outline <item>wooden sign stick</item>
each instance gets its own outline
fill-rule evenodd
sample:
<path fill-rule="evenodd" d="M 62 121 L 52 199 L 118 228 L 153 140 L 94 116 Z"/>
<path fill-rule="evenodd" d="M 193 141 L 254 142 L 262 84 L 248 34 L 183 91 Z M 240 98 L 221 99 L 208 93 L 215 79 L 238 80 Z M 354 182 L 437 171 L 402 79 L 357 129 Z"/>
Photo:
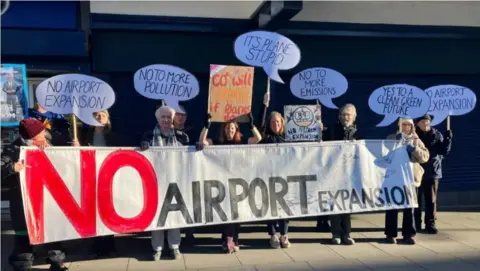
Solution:
<path fill-rule="evenodd" d="M 450 129 L 450 116 L 448 116 L 447 119 L 446 126 L 446 130 L 449 131 Z"/>
<path fill-rule="evenodd" d="M 262 121 L 262 130 L 263 128 L 264 126 L 265 128 L 265 124 L 267 111 L 269 104 L 267 104 L 264 109 Z M 266 93 L 269 94 L 270 94 L 270 78 L 268 78 L 267 81 L 267 88 Z"/>
<path fill-rule="evenodd" d="M 74 140 L 78 140 L 77 133 L 77 123 L 75 114 L 72 114 L 72 120 L 73 130 L 73 134 Z"/>

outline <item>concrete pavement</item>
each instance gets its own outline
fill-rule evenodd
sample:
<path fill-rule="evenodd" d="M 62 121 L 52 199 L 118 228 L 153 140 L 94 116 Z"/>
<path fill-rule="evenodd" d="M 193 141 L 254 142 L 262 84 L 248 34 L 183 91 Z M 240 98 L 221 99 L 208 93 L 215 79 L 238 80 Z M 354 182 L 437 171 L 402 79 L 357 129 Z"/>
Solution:
<path fill-rule="evenodd" d="M 480 270 L 480 212 L 440 212 L 437 225 L 441 233 L 437 235 L 417 234 L 417 245 L 413 246 L 399 244 L 393 245 L 384 243 L 384 214 L 364 214 L 354 215 L 352 220 L 353 236 L 357 243 L 353 246 L 338 246 L 330 244 L 331 234 L 315 232 L 316 221 L 311 220 L 291 221 L 289 237 L 293 245 L 288 249 L 273 249 L 269 248 L 265 225 L 260 224 L 244 225 L 240 236 L 242 246 L 240 252 L 229 255 L 223 254 L 220 249 L 220 235 L 211 228 L 200 229 L 201 233 L 195 233 L 196 241 L 192 244 L 182 243 L 183 258 L 176 260 L 163 259 L 156 262 L 150 261 L 150 240 L 148 234 L 121 236 L 116 237 L 117 258 L 96 260 L 88 255 L 88 245 L 90 240 L 78 240 L 69 242 L 66 247 L 69 268 L 73 271 L 100 270 L 144 271 L 157 270 L 227 270 L 231 271 L 244 270 L 362 270 L 388 271 L 405 270 L 411 271 L 430 270 L 452 270 L 459 271 Z M 12 236 L 5 231 L 2 235 L 2 270 L 10 270 L 6 261 L 12 245 Z M 45 270 L 49 267 L 39 260 L 35 270 Z M 44 251 L 39 249 L 40 258 Z M 401 223 L 401 214 L 398 221 Z"/>

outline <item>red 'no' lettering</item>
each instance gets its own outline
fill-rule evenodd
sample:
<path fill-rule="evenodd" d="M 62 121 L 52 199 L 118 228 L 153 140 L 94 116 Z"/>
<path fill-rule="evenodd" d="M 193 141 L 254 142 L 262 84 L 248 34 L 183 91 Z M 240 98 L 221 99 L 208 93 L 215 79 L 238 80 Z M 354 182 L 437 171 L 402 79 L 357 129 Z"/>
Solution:
<path fill-rule="evenodd" d="M 150 163 L 143 155 L 131 150 L 121 150 L 111 153 L 104 161 L 100 168 L 98 176 L 98 193 L 96 193 L 96 162 L 94 150 L 80 150 L 81 179 L 80 206 L 76 201 L 53 165 L 43 151 L 37 150 L 28 150 L 26 154 L 26 160 L 30 167 L 26 169 L 26 187 L 28 195 L 27 209 L 27 225 L 31 244 L 40 244 L 45 242 L 44 221 L 44 186 L 48 190 L 53 198 L 81 238 L 96 236 L 96 212 L 97 202 L 100 217 L 105 226 L 117 233 L 144 231 L 150 224 L 156 213 L 158 202 L 158 189 L 155 171 Z M 142 181 L 143 191 L 143 209 L 138 215 L 132 218 L 122 218 L 114 209 L 112 188 L 114 175 L 119 169 L 128 165 L 138 171 Z"/>

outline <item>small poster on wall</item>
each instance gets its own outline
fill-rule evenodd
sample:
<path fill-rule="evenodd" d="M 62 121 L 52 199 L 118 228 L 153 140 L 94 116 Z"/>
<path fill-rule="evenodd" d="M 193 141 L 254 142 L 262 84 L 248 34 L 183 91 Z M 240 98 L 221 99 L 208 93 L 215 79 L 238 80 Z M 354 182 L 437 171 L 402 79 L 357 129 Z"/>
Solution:
<path fill-rule="evenodd" d="M 288 105 L 284 107 L 284 115 L 286 119 L 286 130 L 285 135 L 286 137 L 286 141 L 320 141 L 320 124 L 316 117 L 318 113 L 319 107 L 315 105 Z"/>
<path fill-rule="evenodd" d="M 18 126 L 20 121 L 27 117 L 28 111 L 28 87 L 26 73 L 26 66 L 21 64 L 1 64 L 1 84 L 2 90 L 0 95 L 1 127 Z"/>
<path fill-rule="evenodd" d="M 211 64 L 210 69 L 209 98 L 209 106 L 208 111 L 212 116 L 212 122 L 225 122 L 233 120 L 240 122 L 245 122 L 248 120 L 247 116 L 251 111 L 253 84 L 254 68 L 246 66 L 233 66 L 217 65 Z"/>

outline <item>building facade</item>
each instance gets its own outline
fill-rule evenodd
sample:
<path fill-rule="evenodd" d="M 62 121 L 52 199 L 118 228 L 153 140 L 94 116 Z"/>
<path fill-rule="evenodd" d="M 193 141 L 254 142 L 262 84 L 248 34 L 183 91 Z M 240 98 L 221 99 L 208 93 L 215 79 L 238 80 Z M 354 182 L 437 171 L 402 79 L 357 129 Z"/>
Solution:
<path fill-rule="evenodd" d="M 142 133 L 152 128 L 155 122 L 153 113 L 159 103 L 140 96 L 133 88 L 133 75 L 139 68 L 152 64 L 171 64 L 187 70 L 196 76 L 200 84 L 200 95 L 183 104 L 189 113 L 188 122 L 193 125 L 198 136 L 207 110 L 209 71 L 209 64 L 244 65 L 234 56 L 233 45 L 236 37 L 245 32 L 261 28 L 286 35 L 300 47 L 303 59 L 295 69 L 279 72 L 286 84 L 271 83 L 272 102 L 269 110 L 282 111 L 285 104 L 308 104 L 291 94 L 288 82 L 292 76 L 303 69 L 319 66 L 332 68 L 344 74 L 350 83 L 347 93 L 335 100 L 335 104 L 354 103 L 358 111 L 358 125 L 369 139 L 384 138 L 395 129 L 394 124 L 386 128 L 374 127 L 383 118 L 368 109 L 368 97 L 374 89 L 386 84 L 405 83 L 424 88 L 440 84 L 460 84 L 480 93 L 480 15 L 480 2 L 384 2 L 238 1 L 143 1 L 37 2 L 30 5 L 13 3 L 2 17 L 2 62 L 26 63 L 30 77 L 40 79 L 52 74 L 70 72 L 88 73 L 101 78 L 110 84 L 116 92 L 116 102 L 110 111 L 114 128 L 132 145 L 138 144 Z M 440 188 L 445 195 L 443 206 L 480 205 L 480 200 L 472 195 L 480 190 L 480 156 L 470 154 L 480 149 L 480 143 L 475 137 L 479 128 L 473 125 L 480 115 L 478 109 L 467 115 L 452 118 L 452 129 L 454 133 L 454 145 L 451 155 L 446 159 L 444 176 Z M 266 77 L 262 69 L 256 69 L 253 104 L 253 113 L 260 118 L 260 107 L 266 88 Z M 39 22 L 17 22 L 14 8 L 50 19 Z M 336 110 L 324 109 L 323 113 L 326 124 L 336 121 Z M 4 19 L 9 18 L 15 23 L 5 24 Z M 445 130 L 444 123 L 437 128 Z"/>

